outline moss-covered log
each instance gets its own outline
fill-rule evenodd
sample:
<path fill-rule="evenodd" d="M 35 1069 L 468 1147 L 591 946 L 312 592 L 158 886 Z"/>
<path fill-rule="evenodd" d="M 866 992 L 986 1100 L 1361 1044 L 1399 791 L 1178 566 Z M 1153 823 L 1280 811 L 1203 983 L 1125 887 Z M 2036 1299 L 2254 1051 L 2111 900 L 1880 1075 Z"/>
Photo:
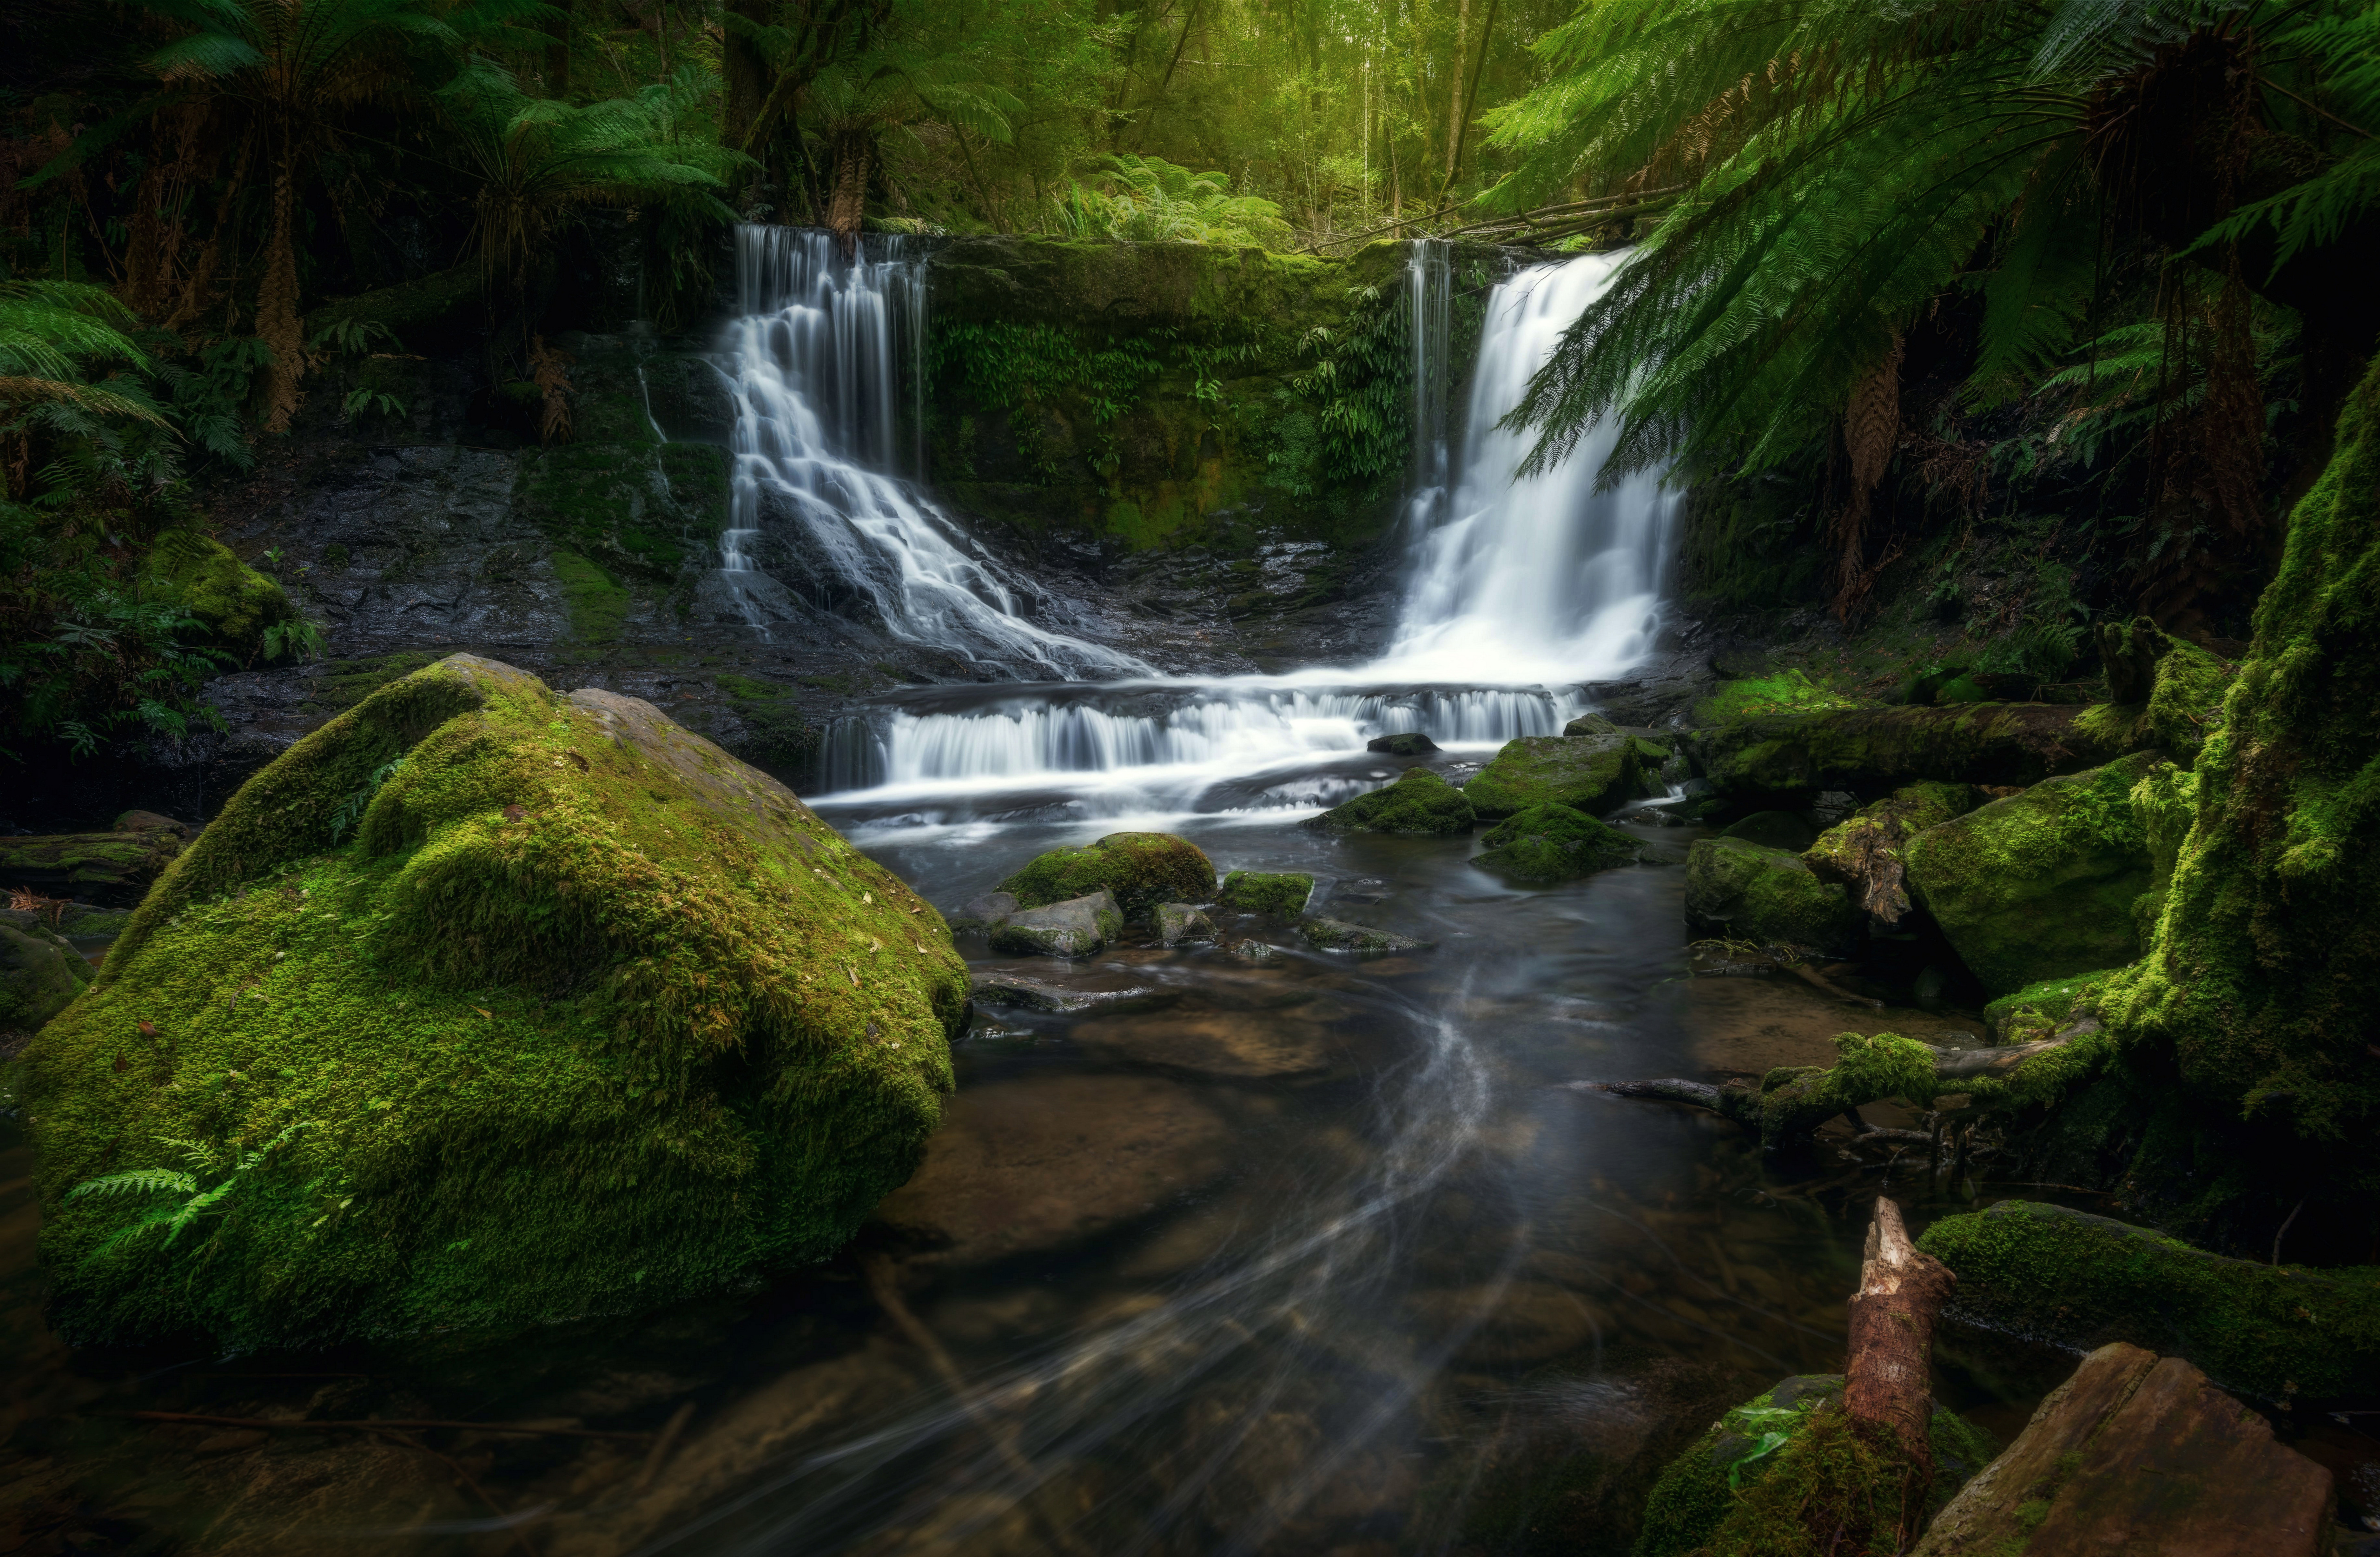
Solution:
<path fill-rule="evenodd" d="M 1697 731 L 1689 737 L 1695 761 L 1718 793 L 1745 799 L 1840 788 L 1875 795 L 1925 779 L 1997 785 L 2028 785 L 2055 774 L 2100 766 L 2127 748 L 2076 706 L 2031 703 L 1978 703 L 1941 707 L 1886 707 L 1747 717 Z"/>

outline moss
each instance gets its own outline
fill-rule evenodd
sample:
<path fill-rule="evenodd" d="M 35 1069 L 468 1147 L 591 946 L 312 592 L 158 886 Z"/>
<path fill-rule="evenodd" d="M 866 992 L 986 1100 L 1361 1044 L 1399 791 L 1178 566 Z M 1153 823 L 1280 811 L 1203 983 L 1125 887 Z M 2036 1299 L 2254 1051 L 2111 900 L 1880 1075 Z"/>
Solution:
<path fill-rule="evenodd" d="M 951 1081 L 946 1038 L 965 1014 L 966 977 L 939 916 L 769 780 L 635 701 L 589 690 L 563 698 L 512 668 L 459 655 L 382 688 L 298 742 L 245 785 L 152 892 L 84 998 L 34 1040 L 25 1113 L 40 1159 L 43 1252 L 61 1332 L 91 1343 L 200 1332 L 230 1345 L 288 1345 L 455 1326 L 494 1330 L 654 1306 L 830 1253 L 917 1162 Z M 123 1199 L 64 1198 L 72 1186 L 113 1170 L 182 1165 L 160 1136 L 204 1143 L 220 1175 L 233 1153 L 284 1143 L 175 1247 L 152 1234 L 110 1246 L 140 1210 Z"/>
<path fill-rule="evenodd" d="M 1065 846 L 1040 854 L 1001 884 L 999 890 L 1014 894 L 1020 906 L 1028 909 L 1109 890 L 1128 921 L 1146 922 L 1160 902 L 1208 902 L 1214 895 L 1216 874 L 1209 858 L 1192 843 L 1174 835 L 1153 833 L 1122 833 L 1106 835 L 1089 845 Z"/>
<path fill-rule="evenodd" d="M 582 644 L 600 645 L 616 641 L 627 616 L 630 602 L 629 593 L 604 567 L 576 553 L 557 550 L 550 559 L 557 580 L 561 585 L 573 639 Z"/>
<path fill-rule="evenodd" d="M 1751 1113 L 1761 1131 L 1764 1150 L 1774 1152 L 1807 1137 L 1820 1125 L 1847 1111 L 1881 1099 L 1900 1098 L 1923 1108 L 1937 1092 L 1933 1052 L 1924 1042 L 1888 1032 L 1869 1036 L 1847 1032 L 1835 1036 L 1840 1059 L 1832 1067 L 1780 1067 L 1767 1073 L 1752 1101 Z"/>
<path fill-rule="evenodd" d="M 0 1032 L 22 1032 L 37 1028 L 62 1011 L 90 981 L 93 973 L 88 961 L 59 937 L 41 929 L 22 930 L 0 924 Z"/>
<path fill-rule="evenodd" d="M 1458 790 L 1432 770 L 1418 766 L 1406 769 L 1393 784 L 1363 795 L 1308 820 L 1305 826 L 1335 833 L 1359 832 L 1444 835 L 1468 833 L 1475 821 L 1475 812 L 1464 790 Z"/>
<path fill-rule="evenodd" d="M 1521 737 L 1507 743 L 1491 760 L 1463 789 L 1478 817 L 1512 817 L 1535 806 L 1554 804 L 1598 815 L 1640 794 L 1643 762 L 1627 736 Z"/>
<path fill-rule="evenodd" d="M 2106 969 L 2044 979 L 1990 1001 L 1983 1009 L 1985 1021 L 2003 1042 L 2021 1041 L 2019 1032 L 2037 1038 L 2065 1020 L 2078 1002 L 2103 988 L 2120 969 Z"/>
<path fill-rule="evenodd" d="M 734 673 L 721 673 L 713 682 L 746 724 L 747 735 L 736 747 L 737 756 L 791 783 L 795 777 L 806 782 L 814 772 L 822 735 L 804 716 L 794 701 L 793 688 Z"/>
<path fill-rule="evenodd" d="M 183 849 L 181 834 L 166 829 L 76 834 L 26 835 L 0 838 L 0 878 L 14 885 L 128 905 L 135 903 Z"/>
<path fill-rule="evenodd" d="M 1314 887 L 1314 877 L 1305 873 L 1271 873 L 1240 870 L 1228 873 L 1222 881 L 1219 900 L 1222 907 L 1244 912 L 1268 913 L 1292 918 L 1302 915 Z"/>
<path fill-rule="evenodd" d="M 1912 836 L 1904 849 L 1912 896 L 1932 915 L 1966 965 L 1994 995 L 2046 979 L 2130 961 L 2139 951 L 2131 908 L 2153 881 L 2145 829 L 2132 804 L 2133 790 L 2158 760 L 2142 752 L 2090 772 L 2051 779 Z"/>
<path fill-rule="evenodd" d="M 338 712 L 355 706 L 379 688 L 435 663 L 439 656 L 424 651 L 404 651 L 367 658 L 328 663 L 310 683 L 309 702 Z"/>
<path fill-rule="evenodd" d="M 2053 1205 L 2008 1200 L 1979 1213 L 1947 1218 L 1929 1228 L 1918 1243 L 1958 1273 L 1954 1312 L 1990 1325 L 2084 1349 L 2120 1340 L 2186 1358 L 2226 1387 L 2271 1400 L 2367 1394 L 2380 1388 L 2380 1266 L 2315 1270 L 2224 1258 L 2146 1229 Z"/>
<path fill-rule="evenodd" d="M 1474 858 L 1472 864 L 1524 882 L 1552 882 L 1575 878 L 1634 861 L 1639 852 L 1636 841 L 1585 813 L 1566 806 L 1542 805 L 1530 808 L 1497 824 L 1482 836 L 1485 852 Z"/>
<path fill-rule="evenodd" d="M 212 636 L 237 651 L 247 661 L 261 653 L 266 628 L 298 620 L 298 613 L 278 584 L 249 568 L 219 541 L 194 530 L 177 529 L 162 533 L 154 542 L 148 566 L 150 580 L 161 595 L 203 624 Z"/>
<path fill-rule="evenodd" d="M 670 580 L 686 562 L 689 546 L 704 546 L 727 522 L 729 493 L 724 452 L 709 444 L 582 443 L 523 452 L 514 503 L 525 520 L 566 547 L 600 563 L 614 576 Z"/>
<path fill-rule="evenodd" d="M 2187 768 L 2192 762 L 2211 732 L 2221 725 L 2223 702 L 2238 667 L 2204 648 L 2163 633 L 2144 619 L 2133 625 L 2131 633 L 2157 645 L 2149 696 L 2143 703 L 2095 705 L 2085 710 L 2080 723 L 2095 737 L 2124 749 L 2156 748 Z"/>
<path fill-rule="evenodd" d="M 1789 669 L 1768 676 L 1720 682 L 1713 695 L 1696 703 L 1692 713 L 1696 724 L 1716 725 L 1764 715 L 1802 714 L 1858 708 L 1860 701 L 1813 681 L 1800 669 Z"/>
<path fill-rule="evenodd" d="M 1697 839 L 1689 849 L 1685 908 L 1690 926 L 1766 944 L 1813 951 L 1847 951 L 1856 945 L 1864 930 L 1860 913 L 1846 886 L 1822 880 L 1794 853 L 1730 838 Z"/>
<path fill-rule="evenodd" d="M 1693 733 L 1690 739 L 1698 765 L 1718 793 L 1730 796 L 1800 795 L 1823 789 L 1883 790 L 1922 780 L 2028 785 L 2047 776 L 2103 764 L 2128 750 L 2125 741 L 2094 734 L 2078 707 L 2035 703 L 1984 703 L 1952 707 L 1866 708 L 1804 715 L 1759 715 Z"/>

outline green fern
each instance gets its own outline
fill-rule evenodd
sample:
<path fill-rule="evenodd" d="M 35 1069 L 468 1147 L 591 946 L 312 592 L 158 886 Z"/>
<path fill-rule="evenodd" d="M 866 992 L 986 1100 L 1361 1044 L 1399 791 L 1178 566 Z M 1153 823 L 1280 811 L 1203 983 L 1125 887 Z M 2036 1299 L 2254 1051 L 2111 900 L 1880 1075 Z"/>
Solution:
<path fill-rule="evenodd" d="M 164 1144 L 180 1149 L 193 1171 L 155 1168 L 128 1170 L 85 1182 L 71 1188 L 64 1199 L 118 1198 L 130 1195 L 172 1195 L 180 1198 L 150 1208 L 132 1222 L 115 1231 L 100 1244 L 96 1252 L 106 1253 L 126 1246 L 155 1227 L 167 1230 L 163 1247 L 170 1248 L 185 1231 L 213 1211 L 233 1194 L 245 1176 L 260 1167 L 300 1131 L 319 1125 L 311 1120 L 292 1122 L 258 1149 L 231 1154 L 230 1169 L 219 1182 L 201 1190 L 199 1175 L 215 1172 L 225 1152 L 206 1143 L 176 1137 L 156 1137 Z"/>

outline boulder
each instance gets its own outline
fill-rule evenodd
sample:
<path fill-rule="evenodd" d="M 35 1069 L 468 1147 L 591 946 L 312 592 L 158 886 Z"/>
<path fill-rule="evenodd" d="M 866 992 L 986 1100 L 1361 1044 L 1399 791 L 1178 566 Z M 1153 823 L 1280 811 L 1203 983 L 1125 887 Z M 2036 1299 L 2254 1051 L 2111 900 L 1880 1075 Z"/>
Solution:
<path fill-rule="evenodd" d="M 1314 877 L 1305 873 L 1269 873 L 1245 871 L 1231 871 L 1222 882 L 1220 897 L 1220 906 L 1237 911 L 1276 914 L 1293 919 L 1303 913 L 1314 888 Z"/>
<path fill-rule="evenodd" d="M 1428 736 L 1421 732 L 1402 732 L 1374 738 L 1366 742 L 1366 749 L 1370 752 L 1403 757 L 1423 757 L 1442 749 Z"/>
<path fill-rule="evenodd" d="M 1863 930 L 1860 913 L 1845 886 L 1820 880 L 1797 854 L 1730 837 L 1695 840 L 1688 854 L 1685 909 L 1689 925 L 1697 930 L 1765 944 L 1803 948 L 1816 952 L 1847 952 L 1856 948 Z"/>
<path fill-rule="evenodd" d="M 1992 995 L 2003 994 L 2042 980 L 2130 962 L 2139 954 L 2133 904 L 2154 885 L 2145 828 L 2132 803 L 2132 789 L 2159 760 L 2153 753 L 2138 753 L 2088 772 L 2053 778 L 1913 835 L 1903 847 L 1910 896 L 1936 918 L 1953 948 Z"/>
<path fill-rule="evenodd" d="M 115 832 L 139 833 L 161 831 L 170 833 L 186 842 L 198 831 L 188 824 L 158 813 L 143 809 L 132 809 L 122 813 L 115 821 L 112 830 Z"/>
<path fill-rule="evenodd" d="M 2123 739 L 2099 727 L 2079 705 L 1987 702 L 1949 707 L 1880 707 L 1751 717 L 1696 731 L 1689 737 L 1699 767 L 1718 793 L 1744 800 L 1840 788 L 1876 793 L 1925 779 L 1998 785 L 2030 785 L 2053 775 L 2105 764 L 2129 748 Z"/>
<path fill-rule="evenodd" d="M 101 905 L 128 908 L 136 905 L 186 845 L 182 834 L 167 827 L 91 833 L 0 837 L 0 884 L 26 887 L 46 894 L 79 895 Z"/>
<path fill-rule="evenodd" d="M 1211 942 L 1217 938 L 1216 927 L 1207 914 L 1194 906 L 1182 904 L 1160 904 L 1155 911 L 1154 923 L 1160 943 L 1169 947 L 1191 942 Z"/>
<path fill-rule="evenodd" d="M 1300 921 L 1298 928 L 1303 938 L 1318 949 L 1346 951 L 1367 955 L 1432 948 L 1433 943 L 1350 922 L 1320 917 L 1308 917 Z"/>
<path fill-rule="evenodd" d="M 1089 894 L 1010 914 L 990 928 L 990 949 L 1006 954 L 1078 958 L 1096 955 L 1121 935 L 1124 921 L 1112 894 L 1104 888 Z"/>
<path fill-rule="evenodd" d="M 1020 905 L 1014 894 L 996 891 L 979 895 L 966 903 L 948 922 L 953 931 L 988 931 L 1019 910 Z"/>
<path fill-rule="evenodd" d="M 1913 1557 L 2000 1557 L 2015 1552 L 2054 1557 L 2068 1553 L 2155 1552 L 2178 1557 L 2322 1557 L 2332 1551 L 2334 1486 L 2330 1471 L 2277 1441 L 2269 1422 L 2227 1395 L 2190 1363 L 2122 1344 L 2095 1350 L 2040 1405 L 2021 1436 L 1944 1506 L 1912 1551 Z"/>
<path fill-rule="evenodd" d="M 1564 738 L 1611 736 L 1622 733 L 1620 726 L 1602 714 L 1590 712 L 1573 718 L 1564 725 L 1561 734 Z"/>
<path fill-rule="evenodd" d="M 1538 805 L 1498 823 L 1482 837 L 1486 851 L 1473 858 L 1472 864 L 1524 882 L 1551 882 L 1580 877 L 1633 861 L 1641 851 L 1635 840 L 1582 811 L 1561 805 Z"/>
<path fill-rule="evenodd" d="M 1511 816 L 1537 804 L 1560 804 L 1598 816 L 1640 795 L 1643 763 L 1631 736 L 1614 735 L 1572 737 L 1521 737 L 1507 743 L 1494 760 L 1471 779 L 1463 791 L 1477 816 L 1493 818 Z"/>
<path fill-rule="evenodd" d="M 1216 874 L 1210 860 L 1197 846 L 1175 835 L 1154 833 L 1111 833 L 1087 845 L 1070 845 L 1042 853 L 1001 884 L 1001 890 L 1014 895 L 1021 908 L 1033 909 L 1078 898 L 1105 889 L 1128 922 L 1145 923 L 1160 902 L 1173 901 L 1203 902 L 1213 895 Z"/>
<path fill-rule="evenodd" d="M 1918 1245 L 1950 1268 L 1960 1280 L 1949 1312 L 1970 1320 L 2080 1349 L 2122 1341 L 2186 1358 L 2225 1387 L 2270 1400 L 2368 1394 L 2380 1390 L 2380 1267 L 2309 1269 L 2225 1258 L 2142 1227 L 2059 1206 L 2012 1199 L 1935 1222 Z"/>
<path fill-rule="evenodd" d="M 2016 1042 L 2019 1031 L 2052 1030 L 2066 1020 L 2082 995 L 2102 989 L 2120 969 L 2106 969 L 2043 980 L 1986 1003 L 1982 1015 L 1999 1042 Z"/>
<path fill-rule="evenodd" d="M 1381 789 L 1369 792 L 1308 820 L 1304 825 L 1335 833 L 1358 832 L 1447 835 L 1469 832 L 1475 821 L 1474 809 L 1463 793 L 1427 768 L 1416 767 L 1406 769 L 1398 780 Z"/>
<path fill-rule="evenodd" d="M 1746 841 L 1766 848 L 1802 852 L 1816 841 L 1817 833 L 1803 817 L 1789 811 L 1768 810 L 1752 813 L 1722 830 L 1718 836 Z"/>
<path fill-rule="evenodd" d="M 2240 666 L 2209 650 L 2166 634 L 2144 616 L 2129 623 L 2106 623 L 2099 629 L 2102 661 L 2107 669 L 2111 702 L 2089 710 L 2086 721 L 2100 738 L 2132 747 L 2159 748 L 2187 767 L 2223 722 L 2223 700 Z"/>
<path fill-rule="evenodd" d="M 300 615 L 279 584 L 249 568 L 216 539 L 195 530 L 175 529 L 163 532 L 153 544 L 148 563 L 150 585 L 161 598 L 202 624 L 211 636 L 237 651 L 243 660 L 252 660 L 261 651 L 268 628 L 298 623 Z"/>
<path fill-rule="evenodd" d="M 1925 829 L 1954 820 L 1974 808 L 1976 797 L 1971 785 L 1924 781 L 1904 786 L 1834 826 L 1802 851 L 1805 861 L 1819 879 L 1849 886 L 1862 909 L 1887 924 L 1897 924 L 1912 906 L 1905 886 L 1904 846 L 1910 837 Z"/>
<path fill-rule="evenodd" d="M 383 687 L 299 741 L 249 781 L 148 894 L 90 991 L 32 1040 L 25 1114 L 41 1161 L 42 1249 L 59 1331 L 92 1344 L 203 1332 L 226 1346 L 297 1346 L 447 1329 L 497 1334 L 540 1323 L 650 1308 L 826 1257 L 917 1166 L 953 1081 L 947 1042 L 966 1012 L 967 975 L 936 911 L 820 821 L 791 792 L 638 700 L 594 689 L 560 696 L 518 669 L 458 654 Z M 106 1194 L 74 1191 L 123 1172 Z"/>
<path fill-rule="evenodd" d="M 1766 849 L 1736 840 L 1703 839 L 1689 846 L 1683 861 L 1688 869 L 1683 917 L 1689 929 L 1704 935 L 1755 944 L 1787 964 L 1815 954 L 1847 956 L 1858 949 L 1864 928 L 1842 890 L 1815 879 L 1790 851 Z"/>
<path fill-rule="evenodd" d="M 91 981 L 94 972 L 89 962 L 64 939 L 46 928 L 0 926 L 0 1032 L 24 1032 L 38 1028 L 64 1009 Z"/>

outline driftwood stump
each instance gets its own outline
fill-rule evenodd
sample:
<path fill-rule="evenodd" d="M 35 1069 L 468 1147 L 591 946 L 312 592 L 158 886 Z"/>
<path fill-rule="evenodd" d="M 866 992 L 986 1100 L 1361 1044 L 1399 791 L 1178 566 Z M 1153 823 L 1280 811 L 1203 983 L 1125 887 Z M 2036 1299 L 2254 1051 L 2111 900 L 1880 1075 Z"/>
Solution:
<path fill-rule="evenodd" d="M 1935 1470 L 1929 1437 L 1932 1405 L 1929 1381 L 1931 1335 L 1938 1314 L 1956 1284 L 1956 1276 L 1941 1262 L 1916 1248 L 1908 1236 L 1897 1202 L 1879 1197 L 1868 1233 L 1859 1289 L 1849 1301 L 1850 1331 L 1843 1405 L 1852 1419 L 1888 1429 L 1919 1468 L 1914 1505 L 1921 1510 Z"/>

